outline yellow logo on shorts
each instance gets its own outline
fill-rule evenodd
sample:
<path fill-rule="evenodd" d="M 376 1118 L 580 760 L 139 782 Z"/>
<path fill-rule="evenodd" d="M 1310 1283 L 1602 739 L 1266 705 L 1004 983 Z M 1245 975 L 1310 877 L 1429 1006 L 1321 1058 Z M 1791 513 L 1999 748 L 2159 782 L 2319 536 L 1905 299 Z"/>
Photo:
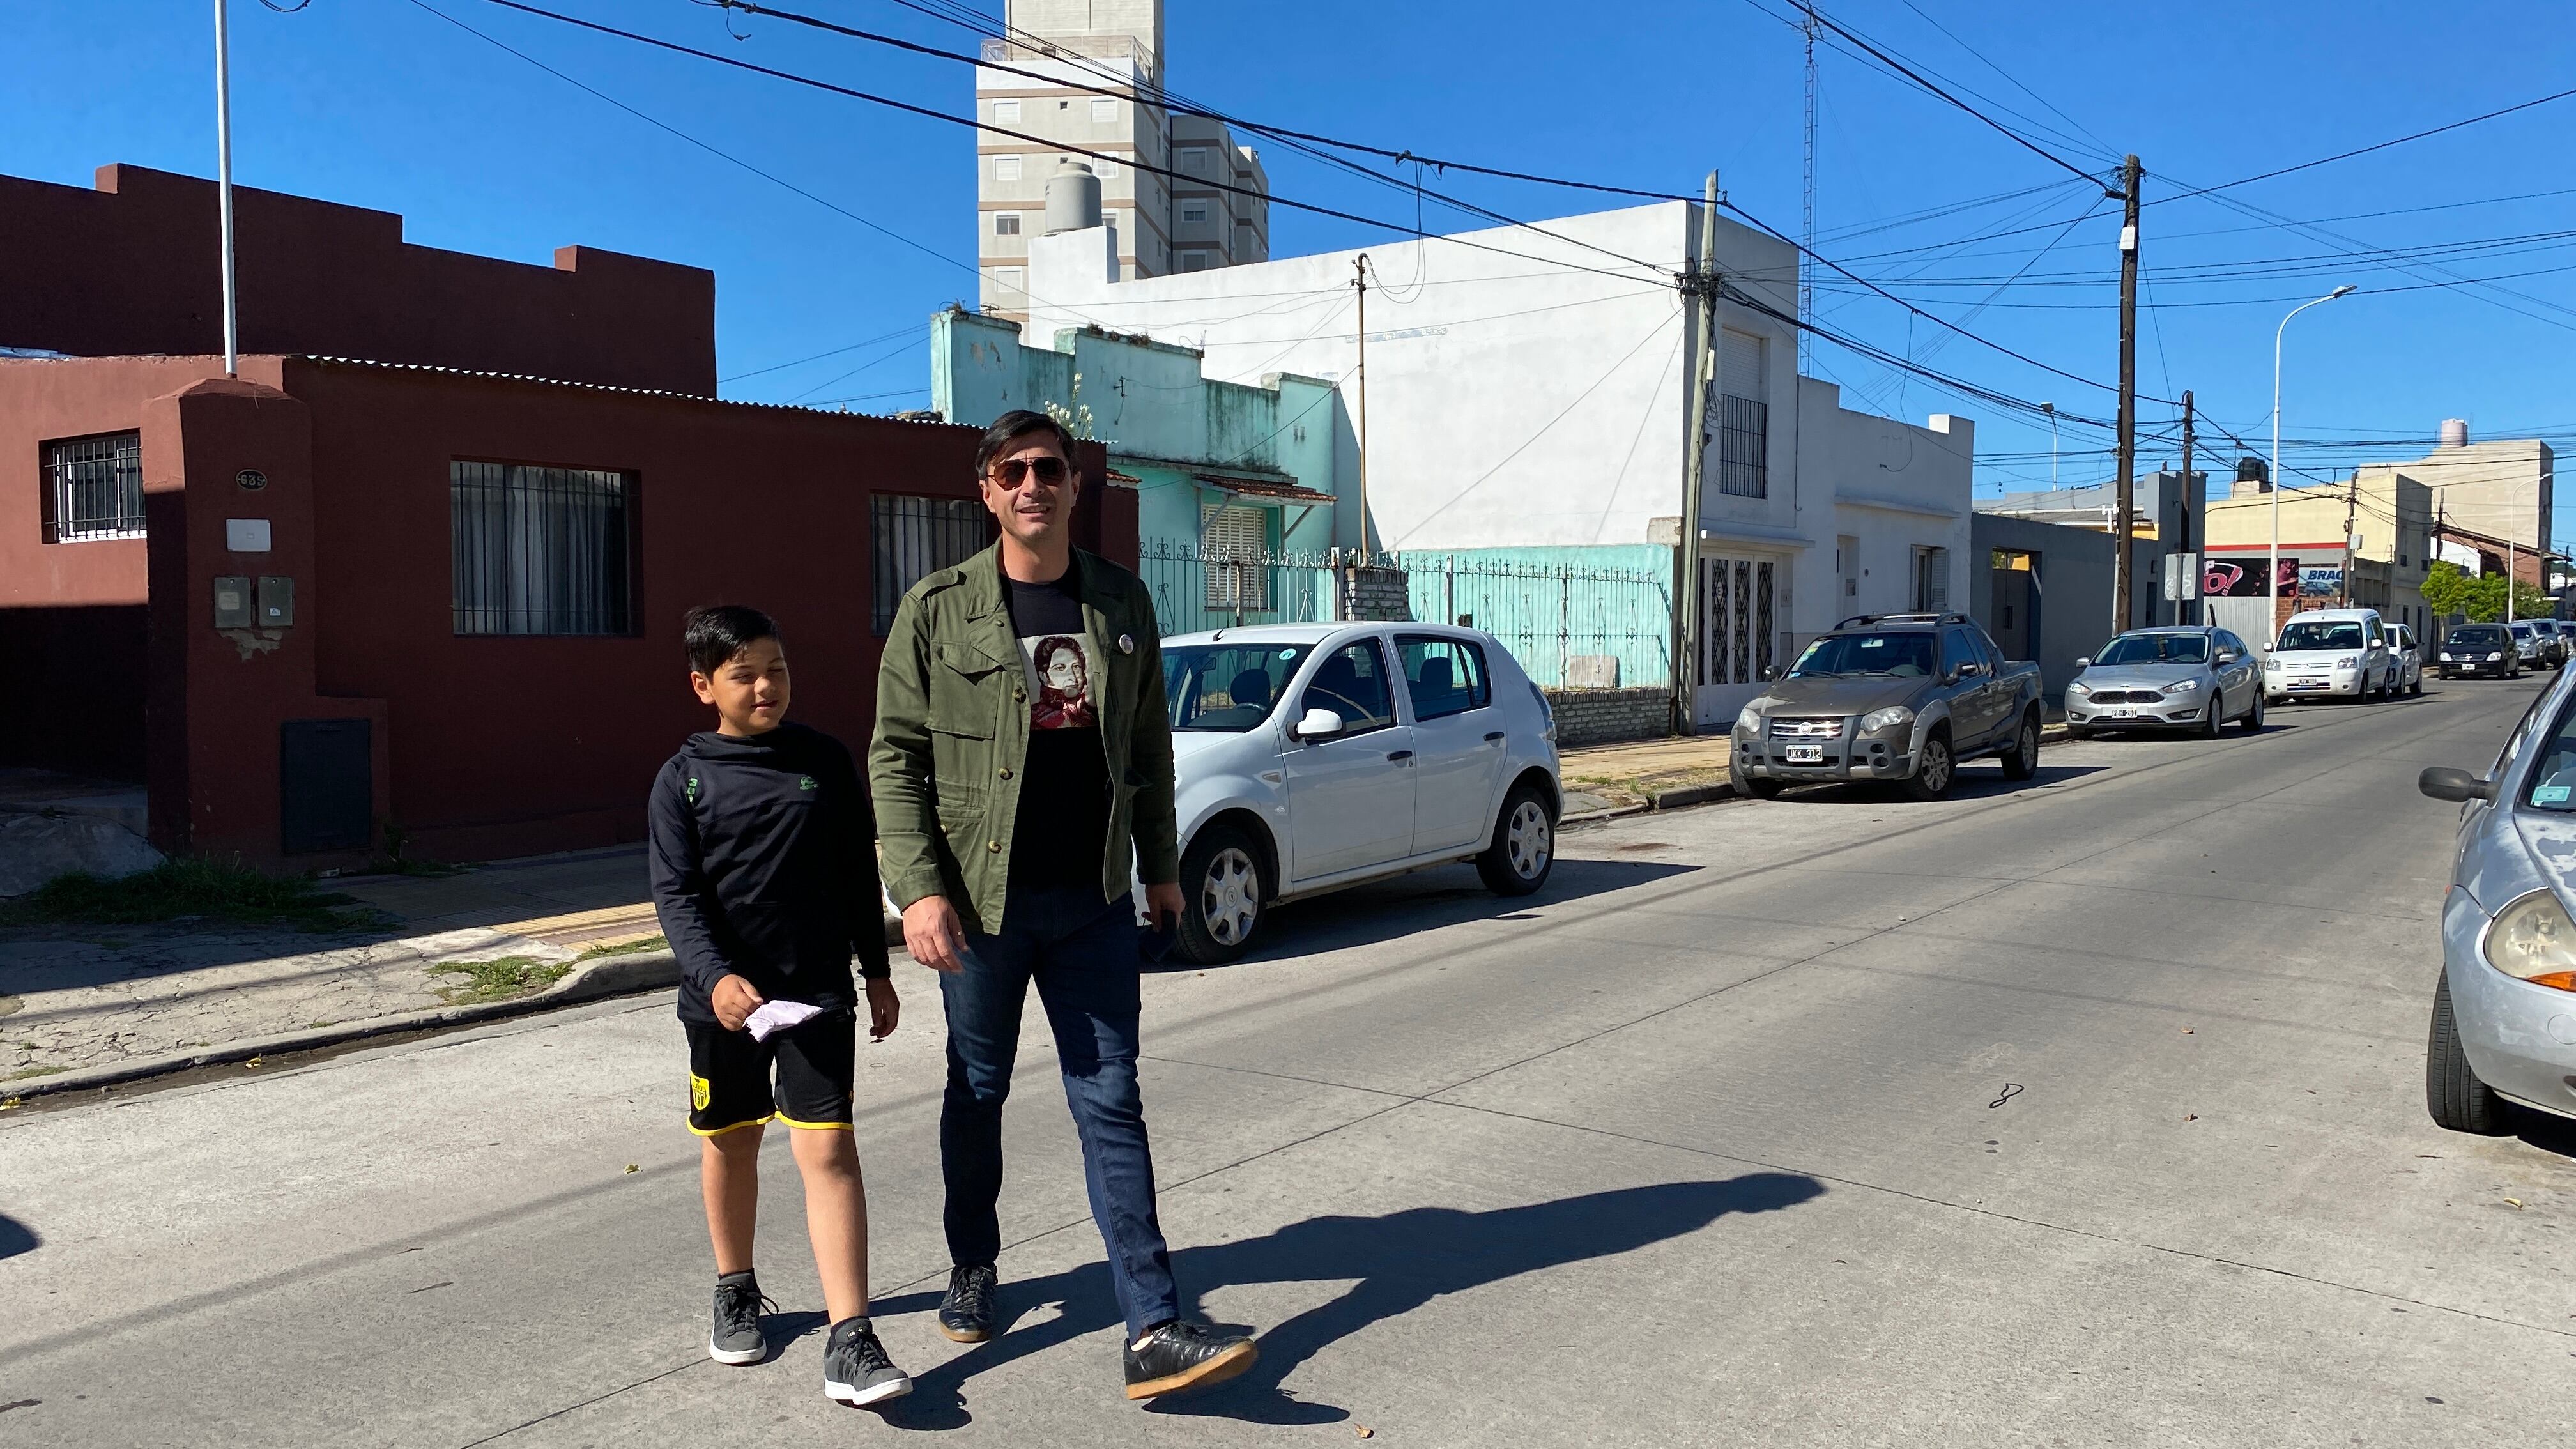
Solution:
<path fill-rule="evenodd" d="M 692 1109 L 702 1111 L 708 1107 L 711 1095 L 711 1088 L 708 1079 L 691 1074 L 690 1079 Z"/>

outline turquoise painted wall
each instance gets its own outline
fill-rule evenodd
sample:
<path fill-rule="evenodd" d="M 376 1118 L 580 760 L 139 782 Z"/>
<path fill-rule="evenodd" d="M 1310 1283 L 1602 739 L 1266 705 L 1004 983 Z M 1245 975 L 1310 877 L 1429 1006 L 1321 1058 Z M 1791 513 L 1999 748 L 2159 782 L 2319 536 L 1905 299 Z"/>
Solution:
<path fill-rule="evenodd" d="M 1670 658 L 1672 549 L 1661 544 L 1561 545 L 1403 552 L 1396 558 L 1406 571 L 1413 618 L 1457 623 L 1462 615 L 1504 644 L 1536 684 L 1550 688 L 1564 683 L 1568 658 L 1583 655 L 1617 656 L 1620 687 L 1666 686 L 1671 682 Z"/>

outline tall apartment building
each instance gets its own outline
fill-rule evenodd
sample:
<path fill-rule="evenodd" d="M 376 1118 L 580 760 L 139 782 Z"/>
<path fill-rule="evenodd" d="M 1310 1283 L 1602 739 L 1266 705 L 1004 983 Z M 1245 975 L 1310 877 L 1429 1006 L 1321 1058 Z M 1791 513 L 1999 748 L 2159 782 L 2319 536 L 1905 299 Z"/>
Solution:
<path fill-rule="evenodd" d="M 1163 0 L 1008 0 L 1005 13 L 1012 39 L 986 41 L 977 75 L 977 117 L 993 128 L 978 132 L 978 237 L 981 310 L 1017 319 L 1026 315 L 1026 243 L 1044 230 L 1046 181 L 1070 161 L 1100 176 L 1103 220 L 1113 230 L 1120 281 L 1268 260 L 1268 176 L 1254 150 L 1236 145 L 1225 125 L 1205 118 L 1173 114 L 1154 102 L 1164 88 Z M 1099 156 L 1062 149 L 1069 144 Z"/>

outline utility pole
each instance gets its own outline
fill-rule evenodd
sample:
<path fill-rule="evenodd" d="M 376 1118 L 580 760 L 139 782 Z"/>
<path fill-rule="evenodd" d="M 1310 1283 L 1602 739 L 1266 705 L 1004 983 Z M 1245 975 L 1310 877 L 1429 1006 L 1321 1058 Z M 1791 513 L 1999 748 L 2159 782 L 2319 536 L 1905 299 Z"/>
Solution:
<path fill-rule="evenodd" d="M 1818 81 L 1816 42 L 1819 25 L 1811 3 L 1802 3 L 1803 17 L 1801 27 L 1804 40 L 1804 129 L 1801 257 L 1798 312 L 1800 324 L 1798 339 L 1799 370 L 1803 377 L 1809 367 L 1811 355 L 1811 332 L 1815 317 L 1811 267 L 1804 260 L 1815 256 L 1816 228 Z"/>
<path fill-rule="evenodd" d="M 2353 533 L 2357 522 L 2358 474 L 2357 469 L 2349 487 L 2340 590 L 2342 607 L 2352 607 L 2354 602 L 2354 576 L 2355 550 L 2353 544 Z"/>
<path fill-rule="evenodd" d="M 1370 562 L 1369 523 L 1367 498 L 1368 412 L 1365 369 L 1367 266 L 1368 256 L 1364 253 L 1355 258 L 1355 284 L 1358 306 L 1358 357 L 1356 379 L 1359 414 L 1357 430 L 1358 452 L 1358 545 L 1360 562 L 1363 566 Z"/>
<path fill-rule="evenodd" d="M 1673 619 L 1671 729 L 1676 736 L 1696 733 L 1695 700 L 1700 649 L 1699 540 L 1710 395 L 1716 380 L 1716 303 L 1720 280 L 1715 265 L 1719 177 L 1714 169 L 1706 177 L 1699 254 L 1677 282 L 1678 289 L 1695 304 L 1695 330 L 1688 374 L 1691 380 L 1685 448 L 1684 486 L 1677 542 Z"/>
<path fill-rule="evenodd" d="M 2184 553 L 2205 553 L 2205 544 L 2194 524 L 2194 509 L 2205 505 L 2194 482 L 2193 465 L 2194 441 L 2194 394 L 2187 388 L 2181 396 L 2182 409 L 2180 452 L 2180 541 Z M 2197 598 L 2197 590 L 2185 589 L 2193 598 L 2176 600 L 2176 624 L 2199 623 L 2206 615 Z"/>
<path fill-rule="evenodd" d="M 226 377 L 236 377 L 239 345 L 228 62 L 228 0 L 214 0 L 218 149 L 218 191 L 221 264 L 221 325 Z"/>
<path fill-rule="evenodd" d="M 2121 264 L 2117 486 L 2114 629 L 2124 632 L 2134 626 L 2133 558 L 2135 429 L 2135 362 L 2137 275 L 2139 252 L 2140 184 L 2143 174 L 2138 156 L 2131 154 L 2125 158 L 2121 196 L 2125 204 L 2125 219 L 2120 238 Z"/>

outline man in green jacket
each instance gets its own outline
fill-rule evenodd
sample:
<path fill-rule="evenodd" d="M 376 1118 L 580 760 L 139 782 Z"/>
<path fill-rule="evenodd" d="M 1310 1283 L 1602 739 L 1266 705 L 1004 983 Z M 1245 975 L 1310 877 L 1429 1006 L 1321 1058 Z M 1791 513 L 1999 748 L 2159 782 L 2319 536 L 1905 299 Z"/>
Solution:
<path fill-rule="evenodd" d="M 903 599 L 885 645 L 870 768 L 887 887 L 903 910 L 906 941 L 913 958 L 939 973 L 949 1034 L 941 1128 L 946 1234 L 954 1266 L 939 1320 L 946 1337 L 971 1344 L 992 1336 L 1000 1238 L 1001 1124 L 1028 986 L 1035 982 L 1055 1038 L 1068 1100 L 1079 1129 L 1090 1202 L 1128 1328 L 1124 1373 L 1131 1400 L 1231 1379 L 1254 1361 L 1252 1342 L 1183 1321 L 1154 1202 L 1154 1178 L 1137 1079 L 1141 967 L 1130 883 L 1141 874 L 1149 912 L 1160 925 L 1180 913 L 1171 743 L 1152 596 L 1136 576 L 1071 544 L 1070 520 L 1080 484 L 1069 434 L 1046 414 L 1018 410 L 1001 417 L 984 436 L 976 461 L 984 501 L 1000 527 L 995 547 L 921 580 Z"/>

